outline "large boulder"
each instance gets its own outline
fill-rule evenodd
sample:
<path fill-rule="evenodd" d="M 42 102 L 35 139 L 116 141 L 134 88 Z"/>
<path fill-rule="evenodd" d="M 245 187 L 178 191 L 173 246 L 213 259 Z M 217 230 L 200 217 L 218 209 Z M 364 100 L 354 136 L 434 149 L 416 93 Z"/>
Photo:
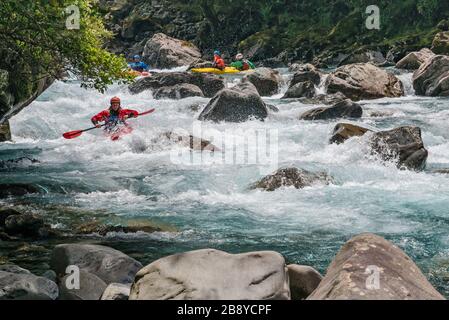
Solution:
<path fill-rule="evenodd" d="M 284 258 L 278 253 L 270 251 L 239 254 L 231 254 L 221 251 L 210 249 L 205 249 L 178 254 L 162 258 L 145 267 L 137 273 L 135 281 L 132 286 L 129 300 L 167 300 L 171 299 L 194 300 L 290 300 L 288 273 Z"/>
<path fill-rule="evenodd" d="M 321 274 L 313 268 L 309 266 L 298 265 L 294 264 L 290 264 L 288 267 L 291 296 L 292 300 L 302 300 L 307 298 L 318 286 L 323 278 Z"/>
<path fill-rule="evenodd" d="M 449 55 L 449 31 L 445 31 L 437 34 L 436 35 L 433 41 L 431 50 L 436 54 Z"/>
<path fill-rule="evenodd" d="M 413 170 L 420 170 L 424 169 L 428 155 L 428 151 L 424 147 L 423 141 L 421 135 L 421 130 L 419 127 L 405 126 L 390 130 L 377 132 L 373 134 L 370 141 L 373 152 L 379 155 L 384 161 L 396 161 L 399 168 L 405 168 Z"/>
<path fill-rule="evenodd" d="M 157 89 L 153 94 L 154 99 L 182 99 L 190 97 L 204 97 L 202 90 L 198 86 L 191 84 L 184 83 L 168 87 L 164 87 Z"/>
<path fill-rule="evenodd" d="M 247 76 L 246 75 L 247 80 L 253 84 L 256 88 L 258 92 L 261 96 L 271 96 L 278 93 L 280 90 L 281 85 L 283 81 L 282 77 L 278 71 L 273 69 L 267 68 L 257 68 L 254 72 Z"/>
<path fill-rule="evenodd" d="M 180 66 L 188 66 L 201 57 L 201 52 L 196 46 L 189 42 L 172 38 L 162 33 L 157 33 L 146 43 L 143 55 L 144 60 L 153 68 L 172 68 Z"/>
<path fill-rule="evenodd" d="M 304 113 L 300 116 L 300 120 L 325 120 L 343 118 L 361 118 L 363 111 L 360 105 L 354 102 L 347 98 L 346 100 L 338 102 L 330 107 L 322 107 L 309 110 Z"/>
<path fill-rule="evenodd" d="M 294 74 L 290 83 L 290 87 L 296 84 L 301 82 L 310 81 L 316 85 L 319 85 L 321 81 L 321 74 L 315 66 L 311 64 L 294 64 L 290 66 L 289 70 L 293 72 L 294 72 Z"/>
<path fill-rule="evenodd" d="M 51 269 L 55 271 L 60 279 L 66 275 L 66 269 L 68 266 L 75 265 L 82 271 L 93 274 L 107 284 L 114 283 L 132 283 L 137 272 L 142 267 L 141 263 L 119 251 L 105 246 L 84 244 L 62 244 L 56 246 L 52 252 L 50 264 Z"/>
<path fill-rule="evenodd" d="M 55 283 L 43 277 L 39 277 L 26 270 L 14 265 L 2 265 L 0 268 L 0 300 L 56 300 L 59 294 L 58 287 Z"/>
<path fill-rule="evenodd" d="M 370 129 L 357 125 L 350 123 L 338 123 L 335 127 L 333 131 L 332 135 L 330 139 L 330 143 L 335 143 L 340 144 L 353 137 L 359 136 L 363 136 L 366 132 L 371 131 Z"/>
<path fill-rule="evenodd" d="M 423 49 L 417 52 L 412 52 L 410 53 L 402 59 L 396 64 L 396 68 L 401 69 L 415 70 L 419 68 L 423 63 L 435 56 L 435 55 L 430 49 L 424 48 Z"/>
<path fill-rule="evenodd" d="M 306 82 L 302 82 L 294 83 L 296 84 L 290 86 L 287 91 L 282 98 L 282 99 L 303 98 L 313 98 L 315 95 L 315 88 L 314 84 L 310 81 L 304 81 Z"/>
<path fill-rule="evenodd" d="M 326 275 L 317 288 L 307 299 L 311 300 L 444 300 L 443 296 L 436 291 L 412 260 L 400 249 L 387 240 L 373 234 L 362 234 L 351 239 L 343 246 L 328 268 Z"/>
<path fill-rule="evenodd" d="M 396 76 L 381 69 L 372 64 L 368 63 L 364 64 L 353 64 L 340 67 L 328 76 L 326 83 L 327 92 L 332 93 L 341 92 L 349 98 L 355 101 L 366 99 L 374 99 L 386 97 L 399 97 L 404 95 L 404 88 L 402 83 Z"/>
<path fill-rule="evenodd" d="M 323 172 L 314 173 L 309 171 L 296 168 L 284 168 L 280 169 L 274 173 L 263 178 L 259 181 L 255 183 L 251 186 L 251 189 L 262 189 L 266 191 L 274 191 L 282 187 L 295 187 L 296 189 L 300 189 L 311 186 L 317 184 L 330 184 L 333 180 L 330 176 Z"/>
<path fill-rule="evenodd" d="M 264 120 L 268 115 L 268 108 L 260 96 L 257 90 L 253 84 L 247 81 L 244 81 L 233 88 L 221 90 L 208 104 L 204 109 L 199 116 L 199 120 L 204 121 L 208 121 L 206 120 L 217 122 L 225 121 L 230 122 L 244 122 L 251 119 Z"/>
<path fill-rule="evenodd" d="M 87 272 L 83 270 L 80 270 L 79 277 L 79 288 L 72 288 L 71 279 L 72 275 L 67 275 L 61 278 L 59 282 L 60 300 L 100 300 L 103 293 L 106 289 L 107 285 L 104 281 L 94 274 Z"/>
<path fill-rule="evenodd" d="M 432 96 L 449 96 L 449 56 L 441 55 L 436 55 L 425 62 L 421 66 L 413 75 L 413 86 L 417 95 Z"/>
<path fill-rule="evenodd" d="M 155 73 L 150 77 L 145 77 L 138 80 L 129 86 L 130 93 L 137 94 L 147 90 L 153 91 L 165 87 L 170 87 L 183 84 L 191 84 L 199 87 L 205 96 L 210 98 L 217 94 L 221 90 L 225 88 L 225 84 L 223 79 L 215 75 L 202 73 L 178 72 L 167 72 L 163 73 Z"/>
<path fill-rule="evenodd" d="M 128 300 L 129 298 L 131 288 L 131 284 L 127 284 L 111 283 L 105 290 L 102 295 L 100 300 Z"/>

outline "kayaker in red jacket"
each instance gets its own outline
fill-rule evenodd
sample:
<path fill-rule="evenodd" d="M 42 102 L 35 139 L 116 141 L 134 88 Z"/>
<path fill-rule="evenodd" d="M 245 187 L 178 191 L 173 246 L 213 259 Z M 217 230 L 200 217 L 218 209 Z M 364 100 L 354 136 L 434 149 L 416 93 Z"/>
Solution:
<path fill-rule="evenodd" d="M 220 69 L 220 70 L 224 70 L 226 66 L 225 63 L 225 62 L 221 56 L 221 55 L 220 51 L 216 50 L 214 53 L 214 64 L 213 62 L 214 67 Z"/>
<path fill-rule="evenodd" d="M 126 120 L 129 118 L 137 117 L 139 115 L 138 111 L 127 109 L 121 109 L 121 100 L 117 97 L 113 97 L 111 100 L 111 105 L 109 109 L 101 112 L 94 116 L 91 120 L 94 125 L 99 128 L 101 127 L 100 122 L 106 122 L 105 130 L 110 131 L 114 128 L 119 124 L 127 125 Z"/>

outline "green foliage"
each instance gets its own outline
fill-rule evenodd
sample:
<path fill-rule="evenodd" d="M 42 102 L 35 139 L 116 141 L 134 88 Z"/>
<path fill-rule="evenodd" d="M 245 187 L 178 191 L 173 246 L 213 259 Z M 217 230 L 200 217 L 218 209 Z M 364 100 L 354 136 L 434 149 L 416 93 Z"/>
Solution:
<path fill-rule="evenodd" d="M 124 58 L 113 55 L 102 48 L 105 40 L 111 36 L 104 26 L 94 6 L 96 1 L 90 0 L 1 0 L 0 5 L 0 69 L 8 70 L 14 76 L 11 80 L 11 89 L 18 100 L 28 96 L 33 89 L 33 83 L 37 80 L 48 76 L 58 78 L 65 71 L 69 71 L 82 78 L 82 85 L 104 91 L 106 87 L 115 81 L 124 82 L 131 81 L 131 76 L 126 73 L 126 62 Z M 80 11 L 79 30 L 69 30 L 66 26 L 66 22 L 72 12 L 66 12 L 66 8 L 71 5 L 76 5 Z"/>

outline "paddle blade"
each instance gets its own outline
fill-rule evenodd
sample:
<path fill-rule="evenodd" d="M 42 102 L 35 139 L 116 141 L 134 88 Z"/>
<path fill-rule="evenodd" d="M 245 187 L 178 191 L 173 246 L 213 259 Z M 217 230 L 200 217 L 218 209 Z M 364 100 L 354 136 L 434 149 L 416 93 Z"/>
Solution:
<path fill-rule="evenodd" d="M 83 131 L 81 130 L 77 130 L 75 131 L 67 132 L 63 134 L 63 137 L 66 139 L 73 139 L 78 137 L 82 135 Z"/>
<path fill-rule="evenodd" d="M 149 110 L 145 112 L 139 114 L 138 117 L 152 113 L 157 109 L 152 109 L 150 110 Z"/>

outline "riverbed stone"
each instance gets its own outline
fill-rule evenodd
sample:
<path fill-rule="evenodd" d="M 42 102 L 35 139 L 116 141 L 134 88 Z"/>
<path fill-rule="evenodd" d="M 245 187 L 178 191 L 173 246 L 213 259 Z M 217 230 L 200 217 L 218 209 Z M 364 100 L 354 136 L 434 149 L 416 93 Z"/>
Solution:
<path fill-rule="evenodd" d="M 301 169 L 295 168 L 283 168 L 276 171 L 276 172 L 265 177 L 251 186 L 250 189 L 262 189 L 266 191 L 274 191 L 282 187 L 295 187 L 296 189 L 300 189 L 311 186 L 317 184 L 329 184 L 334 180 L 330 176 L 323 172 L 316 173 Z"/>
<path fill-rule="evenodd" d="M 128 284 L 110 283 L 103 293 L 101 297 L 101 300 L 128 300 L 129 298 L 130 293 L 131 289 L 131 284 Z"/>
<path fill-rule="evenodd" d="M 344 118 L 361 118 L 363 111 L 360 105 L 354 102 L 347 98 L 346 100 L 338 102 L 332 106 L 328 107 L 321 107 L 312 109 L 305 112 L 300 116 L 300 120 L 326 120 Z"/>
<path fill-rule="evenodd" d="M 330 265 L 324 278 L 320 283 L 317 289 L 309 296 L 307 300 L 443 300 L 444 298 L 429 282 L 412 260 L 400 249 L 390 242 L 379 236 L 367 233 L 356 236 L 349 240 L 340 250 Z"/>
<path fill-rule="evenodd" d="M 444 55 L 449 55 L 449 31 L 444 31 L 436 34 L 432 44 L 432 48 L 431 48 L 434 53 Z"/>
<path fill-rule="evenodd" d="M 271 96 L 278 93 L 283 82 L 282 76 L 280 75 L 279 71 L 273 69 L 262 67 L 264 68 L 256 68 L 254 72 L 247 76 L 246 75 L 247 80 L 253 84 L 256 88 L 260 96 Z"/>
<path fill-rule="evenodd" d="M 362 126 L 351 123 L 338 123 L 335 127 L 333 131 L 332 135 L 330 139 L 330 143 L 335 143 L 340 144 L 353 137 L 359 136 L 363 136 L 363 135 L 371 130 Z"/>
<path fill-rule="evenodd" d="M 360 63 L 356 64 L 351 64 L 340 67 L 335 71 L 330 74 L 326 80 L 327 93 L 333 93 L 340 92 L 352 100 L 355 101 L 366 99 L 375 99 L 387 97 L 400 97 L 404 95 L 404 88 L 402 82 L 394 75 L 369 63 Z"/>
<path fill-rule="evenodd" d="M 157 33 L 147 42 L 144 49 L 143 58 L 152 68 L 167 69 L 182 66 L 188 66 L 200 58 L 201 58 L 201 52 L 193 43 L 186 41 L 173 38 L 161 33 Z"/>
<path fill-rule="evenodd" d="M 423 63 L 435 56 L 435 54 L 431 50 L 427 48 L 423 48 L 422 50 L 416 52 L 412 52 L 410 53 L 402 59 L 396 64 L 396 68 L 400 69 L 415 70 L 419 68 Z"/>
<path fill-rule="evenodd" d="M 169 300 L 173 299 L 192 300 L 286 300 L 290 299 L 290 292 L 287 268 L 283 257 L 278 253 L 270 251 L 254 252 L 238 254 L 230 254 L 222 251 L 211 249 L 206 249 L 182 253 L 162 258 L 145 267 L 137 273 L 135 281 L 132 286 L 129 300 Z"/>
<path fill-rule="evenodd" d="M 13 265 L 8 265 L 0 267 L 0 300 L 53 300 L 57 299 L 59 294 L 58 287 L 54 282 L 42 277 L 39 277 L 24 269 Z"/>
<path fill-rule="evenodd" d="M 309 266 L 300 265 L 294 264 L 290 264 L 288 267 L 291 295 L 292 300 L 302 300 L 307 298 L 318 286 L 323 278 L 321 274 L 316 270 Z"/>
<path fill-rule="evenodd" d="M 373 152 L 381 157 L 384 161 L 396 161 L 399 168 L 404 168 L 412 170 L 421 170 L 425 168 L 428 152 L 424 145 L 421 134 L 421 130 L 419 127 L 407 126 L 403 126 L 395 129 L 377 132 L 373 134 L 370 142 Z"/>
<path fill-rule="evenodd" d="M 208 104 L 204 109 L 199 116 L 199 121 L 210 121 L 219 122 L 223 121 L 228 122 L 244 122 L 251 119 L 260 120 L 264 120 L 268 115 L 268 109 L 265 103 L 260 96 L 257 90 L 253 84 L 247 81 L 244 81 L 231 89 L 224 89 L 217 94 Z"/>
<path fill-rule="evenodd" d="M 73 275 L 66 275 L 60 279 L 59 287 L 60 295 L 59 300 L 100 300 L 103 293 L 107 287 L 107 285 L 104 281 L 94 274 L 80 269 L 79 278 L 79 287 L 72 287 L 75 285 L 72 281 Z"/>
<path fill-rule="evenodd" d="M 430 96 L 449 96 L 449 56 L 441 55 L 437 55 L 425 61 L 413 75 L 413 87 L 417 95 Z"/>
<path fill-rule="evenodd" d="M 56 272 L 59 278 L 65 277 L 67 266 L 74 265 L 86 272 L 94 274 L 107 284 L 114 283 L 132 283 L 136 273 L 142 267 L 141 263 L 121 252 L 112 248 L 99 245 L 83 244 L 62 244 L 56 246 L 52 252 L 50 264 L 52 270 Z"/>

